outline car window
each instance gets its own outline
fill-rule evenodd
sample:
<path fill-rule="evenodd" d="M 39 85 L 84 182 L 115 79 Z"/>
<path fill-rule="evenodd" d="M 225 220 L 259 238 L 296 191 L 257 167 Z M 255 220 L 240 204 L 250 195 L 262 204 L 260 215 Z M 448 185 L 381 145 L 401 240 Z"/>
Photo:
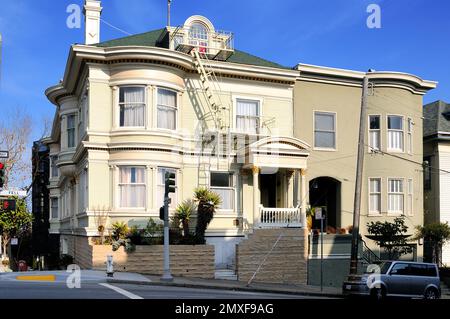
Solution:
<path fill-rule="evenodd" d="M 390 267 L 392 263 L 393 262 L 383 262 L 380 266 L 380 273 L 382 274 L 386 274 Z"/>
<path fill-rule="evenodd" d="M 391 271 L 390 274 L 393 275 L 408 275 L 410 274 L 409 269 L 409 265 L 405 263 L 398 263 L 393 266 Z"/>
<path fill-rule="evenodd" d="M 436 277 L 437 277 L 436 267 L 433 265 L 426 265 L 426 269 L 425 276 Z"/>
<path fill-rule="evenodd" d="M 426 276 L 426 272 L 427 270 L 425 265 L 413 264 L 411 264 L 410 267 L 410 271 L 411 275 L 416 276 Z"/>

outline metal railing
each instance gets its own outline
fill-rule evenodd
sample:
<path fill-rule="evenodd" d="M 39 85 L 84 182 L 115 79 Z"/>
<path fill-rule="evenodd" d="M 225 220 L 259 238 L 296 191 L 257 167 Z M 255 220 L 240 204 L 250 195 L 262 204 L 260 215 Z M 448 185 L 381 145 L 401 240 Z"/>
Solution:
<path fill-rule="evenodd" d="M 378 255 L 377 255 L 370 249 L 368 247 L 365 241 L 363 240 L 361 240 L 363 246 L 362 247 L 362 259 L 369 264 L 372 264 L 381 262 L 381 260 Z"/>
<path fill-rule="evenodd" d="M 301 212 L 300 206 L 293 208 L 267 208 L 260 204 L 260 222 L 259 227 L 264 228 L 270 228 L 293 227 L 304 227 L 305 225 L 304 219 Z"/>

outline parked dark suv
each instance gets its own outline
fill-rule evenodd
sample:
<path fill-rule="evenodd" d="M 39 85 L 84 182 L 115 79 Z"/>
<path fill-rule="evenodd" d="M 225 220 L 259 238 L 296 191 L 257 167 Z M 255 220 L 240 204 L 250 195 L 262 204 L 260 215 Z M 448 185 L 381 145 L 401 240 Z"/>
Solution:
<path fill-rule="evenodd" d="M 440 298 L 440 279 L 437 264 L 400 261 L 387 261 L 377 265 L 369 265 L 368 270 L 364 275 L 349 276 L 348 280 L 343 283 L 343 294 L 347 296 L 364 295 L 370 296 L 376 299 L 382 299 L 389 296 L 434 299 Z"/>

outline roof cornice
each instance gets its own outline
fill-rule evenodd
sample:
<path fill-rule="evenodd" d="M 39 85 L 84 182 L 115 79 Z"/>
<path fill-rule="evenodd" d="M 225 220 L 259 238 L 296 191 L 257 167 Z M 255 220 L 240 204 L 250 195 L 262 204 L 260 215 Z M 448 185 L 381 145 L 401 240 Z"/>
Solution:
<path fill-rule="evenodd" d="M 328 83 L 335 81 L 340 83 L 344 83 L 341 81 L 348 81 L 347 85 L 362 85 L 362 80 L 366 75 L 377 86 L 388 86 L 405 88 L 416 94 L 424 94 L 429 90 L 436 88 L 438 83 L 434 81 L 424 80 L 415 75 L 400 72 L 386 71 L 363 72 L 351 70 L 335 68 L 306 64 L 299 64 L 294 68 L 300 71 L 300 75 L 298 80 L 311 80 L 311 76 L 314 76 L 313 80 L 318 82 L 322 78 Z"/>

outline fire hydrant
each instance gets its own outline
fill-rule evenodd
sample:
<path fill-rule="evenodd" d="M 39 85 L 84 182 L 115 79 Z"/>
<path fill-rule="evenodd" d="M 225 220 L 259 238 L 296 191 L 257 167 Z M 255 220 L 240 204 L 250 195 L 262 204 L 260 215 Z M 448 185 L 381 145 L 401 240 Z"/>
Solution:
<path fill-rule="evenodd" d="M 106 273 L 108 277 L 113 277 L 114 272 L 113 267 L 113 257 L 112 255 L 108 255 L 107 257 L 106 268 Z"/>

